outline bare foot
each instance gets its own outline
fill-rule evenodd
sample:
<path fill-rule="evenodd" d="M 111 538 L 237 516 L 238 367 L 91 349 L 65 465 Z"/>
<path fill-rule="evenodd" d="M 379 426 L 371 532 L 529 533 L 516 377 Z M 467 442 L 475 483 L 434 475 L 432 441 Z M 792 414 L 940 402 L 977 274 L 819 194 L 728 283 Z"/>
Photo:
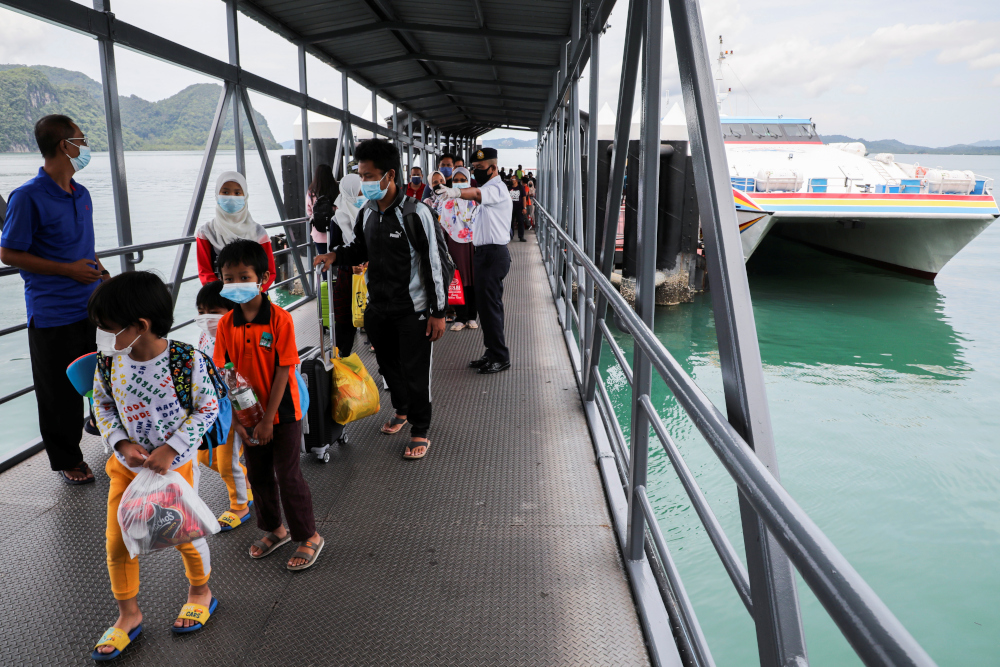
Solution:
<path fill-rule="evenodd" d="M 200 605 L 208 609 L 211 603 L 212 598 L 212 594 L 207 584 L 197 587 L 193 586 L 189 586 L 189 591 L 187 599 L 187 603 Z M 174 627 L 189 627 L 201 622 L 190 619 L 181 619 L 179 618 L 174 621 Z"/>
<path fill-rule="evenodd" d="M 307 562 L 309 558 L 315 553 L 315 549 L 305 547 L 304 543 L 298 547 L 296 551 L 290 559 L 287 564 L 292 567 L 301 565 Z M 316 532 L 307 540 L 318 545 L 321 536 Z"/>
<path fill-rule="evenodd" d="M 271 532 L 278 537 L 282 539 L 287 535 L 287 530 L 283 525 Z M 263 550 L 255 546 L 251 546 L 251 556 L 258 557 L 263 554 L 265 550 Z M 269 547 L 274 543 L 271 540 L 267 539 L 266 535 L 260 539 Z"/>
<path fill-rule="evenodd" d="M 63 474 L 72 481 L 82 481 L 94 478 L 93 472 L 85 462 L 81 462 L 81 465 L 76 468 L 62 471 Z"/>
<path fill-rule="evenodd" d="M 143 619 L 143 615 L 136 601 L 136 597 L 129 600 L 119 601 L 119 606 L 120 614 L 117 621 L 112 626 L 121 629 L 127 634 L 140 625 Z M 106 645 L 95 649 L 102 654 L 110 654 L 116 650 L 114 646 Z"/>

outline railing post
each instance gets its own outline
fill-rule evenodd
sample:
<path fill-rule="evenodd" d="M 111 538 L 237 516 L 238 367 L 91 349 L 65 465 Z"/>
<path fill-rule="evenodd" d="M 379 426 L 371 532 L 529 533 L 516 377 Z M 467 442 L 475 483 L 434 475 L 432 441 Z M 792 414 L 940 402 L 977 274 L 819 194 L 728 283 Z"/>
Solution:
<path fill-rule="evenodd" d="M 208 180 L 220 140 L 223 121 L 232 92 L 232 84 L 226 82 L 220 95 L 200 167 L 193 194 L 181 233 L 182 237 L 193 236 L 207 187 Z M 171 296 L 176 305 L 180 287 L 190 250 L 190 246 L 186 244 L 179 246 L 171 272 L 170 278 Z"/>
<path fill-rule="evenodd" d="M 240 71 L 240 58 L 238 32 L 237 0 L 226 0 L 227 29 L 229 64 L 233 65 Z M 236 169 L 241 174 L 246 175 L 245 152 L 243 137 L 240 105 L 238 100 L 234 99 L 232 104 Z M 237 86 L 243 85 L 237 79 Z"/>
<path fill-rule="evenodd" d="M 662 0 L 648 0 L 643 50 L 641 124 L 637 240 L 638 249 L 635 311 L 649 330 L 654 330 L 656 237 L 658 222 L 659 148 L 662 24 Z M 646 484 L 649 435 L 649 419 L 642 405 L 642 397 L 651 393 L 652 368 L 651 361 L 637 340 L 634 345 L 629 482 L 629 514 L 627 532 L 626 557 L 635 561 L 644 556 L 645 519 L 639 492 Z"/>
<path fill-rule="evenodd" d="M 99 39 L 98 43 L 105 107 L 105 114 L 112 181 L 112 187 L 115 211 L 117 238 L 120 246 L 132 245 L 132 235 L 123 141 L 118 93 L 116 66 L 113 39 Z M 111 12 L 110 0 L 94 0 L 94 9 L 106 13 L 109 24 L 109 34 L 113 34 L 114 16 Z M 132 254 L 119 256 L 121 272 L 135 270 Z"/>
<path fill-rule="evenodd" d="M 597 118 L 599 99 L 600 40 L 603 26 L 594 25 L 590 45 L 589 117 L 587 139 L 588 145 L 586 204 L 585 247 L 588 258 L 596 264 L 597 170 L 598 155 Z M 585 336 L 581 351 L 582 373 L 585 384 L 589 384 L 589 376 L 592 370 L 591 361 L 593 342 L 598 335 L 594 313 L 589 308 L 585 308 Z M 587 300 L 594 297 L 594 280 L 588 273 L 585 280 L 586 294 L 585 305 Z"/>
<path fill-rule="evenodd" d="M 637 77 L 647 6 L 643 0 L 630 0 L 629 5 L 623 66 L 620 81 L 611 174 L 608 186 L 600 267 L 604 276 L 610 278 L 614 262 L 615 242 L 624 181 L 628 145 L 635 94 L 634 82 Z M 591 343 L 590 359 L 591 371 L 585 383 L 584 398 L 587 403 L 595 399 L 596 385 L 602 345 L 602 337 L 595 334 Z M 595 304 L 596 315 L 595 328 L 605 317 L 608 299 L 599 292 Z"/>
<path fill-rule="evenodd" d="M 697 0 L 669 0 L 692 154 L 694 176 L 705 241 L 728 420 L 777 480 L 778 470 L 756 329 L 732 196 L 729 175 L 707 45 Z M 759 655 L 761 665 L 806 665 L 807 657 L 792 564 L 741 493 L 740 504 Z"/>

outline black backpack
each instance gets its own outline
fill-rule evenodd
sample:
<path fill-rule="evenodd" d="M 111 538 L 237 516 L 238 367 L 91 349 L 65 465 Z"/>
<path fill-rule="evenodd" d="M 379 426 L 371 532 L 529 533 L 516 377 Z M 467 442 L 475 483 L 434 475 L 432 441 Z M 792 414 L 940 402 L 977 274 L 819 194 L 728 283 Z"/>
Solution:
<path fill-rule="evenodd" d="M 434 286 L 430 261 L 428 253 L 429 241 L 425 235 L 422 223 L 417 212 L 417 205 L 427 206 L 411 197 L 405 197 L 402 207 L 402 213 L 405 231 L 409 239 L 423 259 L 422 266 L 423 282 L 429 293 L 429 297 L 433 300 L 436 293 Z M 441 225 L 437 223 L 437 215 L 432 209 L 428 208 L 435 220 L 434 224 L 438 254 L 444 281 L 444 292 L 447 300 L 447 291 L 456 270 L 456 264 L 448 250 L 447 237 Z M 440 310 L 446 310 L 448 303 L 444 303 Z M 431 311 L 438 310 L 432 307 Z"/>
<path fill-rule="evenodd" d="M 330 222 L 334 214 L 334 208 L 333 203 L 327 195 L 320 195 L 316 200 L 313 206 L 313 215 L 312 224 L 320 233 L 328 233 Z"/>

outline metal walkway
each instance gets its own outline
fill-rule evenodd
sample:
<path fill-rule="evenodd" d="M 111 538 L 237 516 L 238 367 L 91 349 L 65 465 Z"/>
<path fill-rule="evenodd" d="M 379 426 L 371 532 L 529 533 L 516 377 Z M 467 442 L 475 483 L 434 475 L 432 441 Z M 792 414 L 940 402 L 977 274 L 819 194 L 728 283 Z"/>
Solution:
<path fill-rule="evenodd" d="M 606 505 L 589 433 L 534 237 L 527 244 L 511 243 L 513 264 L 505 284 L 507 332 L 515 367 L 496 376 L 480 377 L 465 366 L 482 352 L 480 332 L 448 332 L 435 349 L 433 445 L 426 460 L 408 463 L 399 457 L 407 437 L 380 435 L 376 417 L 349 427 L 350 442 L 326 466 L 305 455 L 302 464 L 313 494 L 316 515 L 328 543 L 315 568 L 299 574 L 284 570 L 291 544 L 264 561 L 252 561 L 245 552 L 259 533 L 254 524 L 210 538 L 213 567 L 212 588 L 221 605 L 203 632 L 176 637 L 167 629 L 183 603 L 186 584 L 179 555 L 173 549 L 141 558 L 144 633 L 116 665 L 645 665 L 648 657 Z M 99 477 L 94 486 L 70 487 L 60 483 L 41 453 L 0 475 L 0 573 L 6 617 L 0 628 L 0 665 L 89 665 L 91 647 L 117 614 L 105 567 L 104 533 L 107 484 L 101 444 L 93 437 L 85 442 L 85 455 Z M 202 496 L 217 513 L 228 507 L 225 488 L 217 474 L 202 470 Z M 296 310 L 296 321 L 312 323 L 313 307 Z M 362 354 L 372 372 L 377 366 L 367 351 Z M 383 419 L 392 408 L 383 394 Z"/>

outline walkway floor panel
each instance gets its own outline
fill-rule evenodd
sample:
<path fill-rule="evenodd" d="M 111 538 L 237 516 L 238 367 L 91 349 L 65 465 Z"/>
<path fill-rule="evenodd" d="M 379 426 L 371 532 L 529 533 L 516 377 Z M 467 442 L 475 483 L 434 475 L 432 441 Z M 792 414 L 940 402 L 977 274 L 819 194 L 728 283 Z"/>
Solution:
<path fill-rule="evenodd" d="M 328 544 L 313 569 L 291 574 L 283 565 L 295 547 L 288 545 L 266 560 L 252 561 L 245 552 L 259 533 L 253 524 L 211 538 L 212 588 L 221 606 L 202 632 L 176 637 L 167 629 L 184 601 L 186 583 L 179 554 L 170 550 L 141 558 L 144 633 L 116 665 L 646 665 L 648 657 L 613 532 L 587 428 L 534 239 L 528 244 L 512 243 L 513 266 L 506 282 L 507 328 L 514 364 L 509 372 L 482 378 L 466 367 L 481 351 L 481 331 L 448 332 L 434 350 L 432 447 L 424 461 L 401 461 L 406 435 L 383 436 L 377 427 L 392 411 L 385 392 L 382 415 L 348 427 L 349 445 L 333 450 L 329 465 L 304 455 L 302 464 L 313 493 L 315 514 Z M 92 645 L 117 614 L 107 580 L 104 545 L 107 475 L 99 469 L 95 486 L 67 487 L 50 471 L 43 452 L 0 475 L 0 573 L 6 617 L 0 628 L 0 664 L 39 665 L 89 664 Z M 217 514 L 229 504 L 218 475 L 202 469 L 202 495 Z M 295 311 L 300 346 L 315 336 L 313 305 Z M 94 468 L 104 457 L 98 439 L 87 438 L 84 452 Z M 374 357 L 365 348 L 362 357 L 379 382 Z"/>

